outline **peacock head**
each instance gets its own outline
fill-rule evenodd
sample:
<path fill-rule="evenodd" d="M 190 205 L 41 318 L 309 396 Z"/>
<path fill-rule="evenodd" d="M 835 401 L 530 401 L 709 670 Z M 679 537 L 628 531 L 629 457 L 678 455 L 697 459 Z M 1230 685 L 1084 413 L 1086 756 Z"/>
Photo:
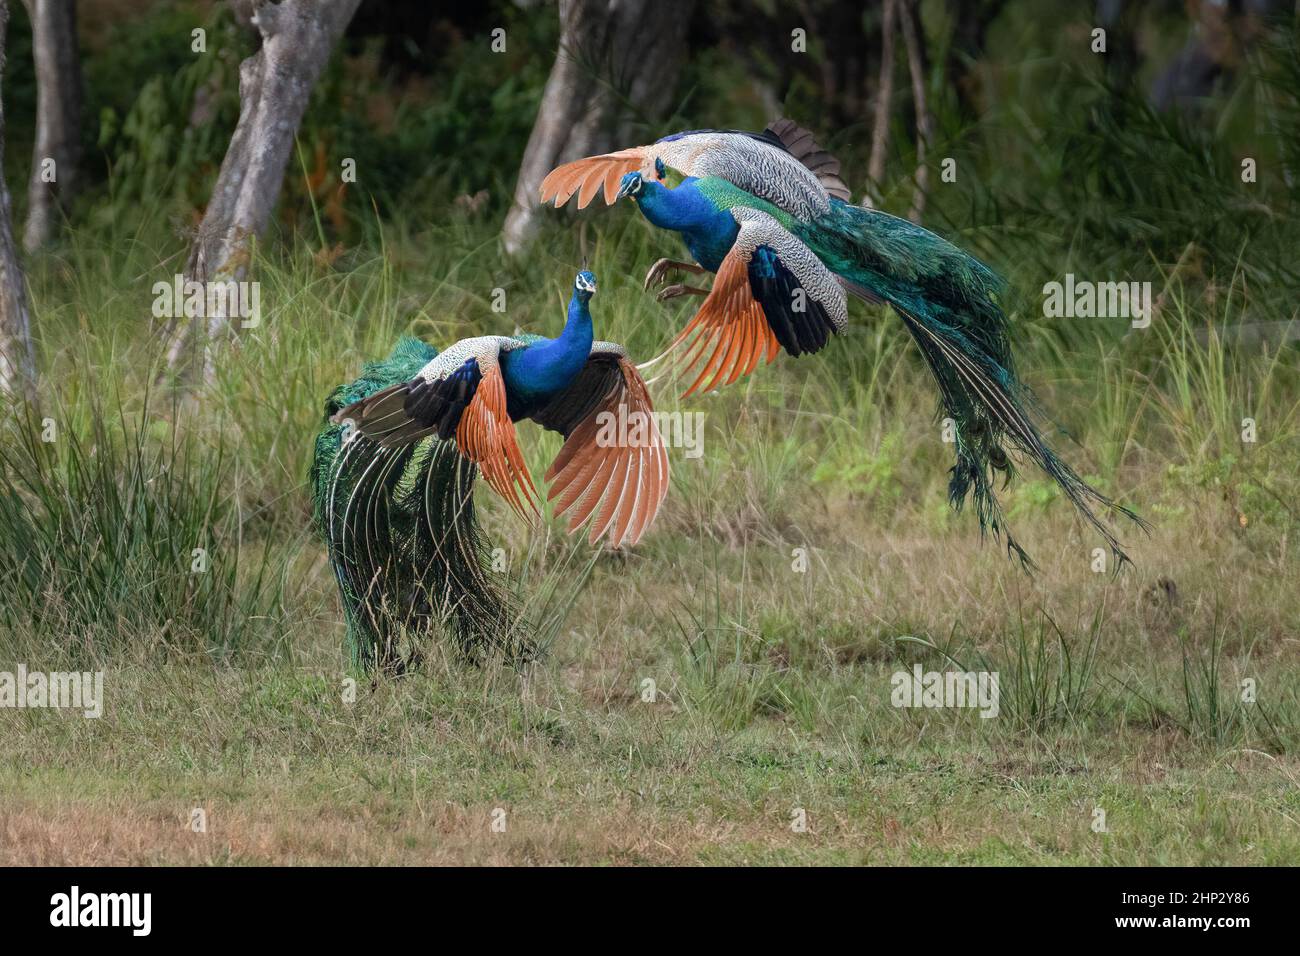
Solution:
<path fill-rule="evenodd" d="M 584 270 L 578 273 L 575 279 L 574 295 L 580 301 L 584 303 L 590 300 L 597 290 L 596 278 L 592 272 Z"/>
<path fill-rule="evenodd" d="M 618 198 L 631 197 L 635 199 L 640 196 L 645 187 L 645 180 L 640 171 L 631 171 L 622 177 L 618 194 Z"/>

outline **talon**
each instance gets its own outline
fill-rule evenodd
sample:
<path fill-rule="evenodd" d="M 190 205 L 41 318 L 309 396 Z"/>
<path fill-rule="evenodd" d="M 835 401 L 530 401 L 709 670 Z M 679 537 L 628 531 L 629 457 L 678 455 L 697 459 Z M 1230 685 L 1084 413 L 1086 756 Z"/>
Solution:
<path fill-rule="evenodd" d="M 666 282 L 671 274 L 675 272 L 686 272 L 694 274 L 701 274 L 707 270 L 696 264 L 677 261 L 661 257 L 647 272 L 643 286 L 644 291 L 649 291 L 653 285 Z"/>
<path fill-rule="evenodd" d="M 709 290 L 703 289 L 682 284 L 675 284 L 664 289 L 656 296 L 657 301 L 661 302 L 666 300 L 684 295 L 709 296 Z"/>
<path fill-rule="evenodd" d="M 646 275 L 643 290 L 648 291 L 655 284 L 665 281 L 668 273 L 670 269 L 673 265 L 672 261 L 666 258 L 661 258 L 649 269 Z"/>

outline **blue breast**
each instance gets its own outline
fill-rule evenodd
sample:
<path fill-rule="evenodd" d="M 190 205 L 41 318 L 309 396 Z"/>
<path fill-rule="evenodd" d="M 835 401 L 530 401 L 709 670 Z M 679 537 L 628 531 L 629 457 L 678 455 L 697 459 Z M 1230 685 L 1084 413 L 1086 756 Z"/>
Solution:
<path fill-rule="evenodd" d="M 568 387 L 587 362 L 594 337 L 589 313 L 585 305 L 574 300 L 570 305 L 568 321 L 561 336 L 555 339 L 540 338 L 523 347 L 503 353 L 501 357 L 502 373 L 507 395 L 508 413 L 513 420 L 526 417 Z"/>
<path fill-rule="evenodd" d="M 735 243 L 738 232 L 738 225 L 728 212 L 720 215 L 726 218 L 726 222 L 718 221 L 707 226 L 689 230 L 683 233 L 683 238 L 688 249 L 696 261 L 711 272 L 716 273 L 720 267 L 723 259 Z"/>
<path fill-rule="evenodd" d="M 694 260 L 710 271 L 716 272 L 725 256 L 734 243 L 738 232 L 738 225 L 729 211 L 720 209 L 696 188 L 694 177 L 689 177 L 674 189 L 668 190 L 654 183 L 650 186 L 640 201 L 642 212 L 654 225 L 679 232 Z"/>
<path fill-rule="evenodd" d="M 547 398 L 564 389 L 581 369 L 590 350 L 590 344 L 585 351 L 570 347 L 561 347 L 559 340 L 548 340 L 506 353 L 502 358 L 503 376 L 508 393 L 514 393 L 523 398 Z"/>

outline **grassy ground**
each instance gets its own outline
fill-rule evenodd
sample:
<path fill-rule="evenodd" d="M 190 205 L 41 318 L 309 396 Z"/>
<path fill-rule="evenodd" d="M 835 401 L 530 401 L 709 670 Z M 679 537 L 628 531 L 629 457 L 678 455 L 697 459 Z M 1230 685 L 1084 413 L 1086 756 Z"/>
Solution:
<path fill-rule="evenodd" d="M 167 275 L 176 248 L 148 223 L 129 235 L 77 237 L 33 273 L 54 443 L 18 429 L 4 450 L 3 531 L 7 576 L 0 669 L 105 669 L 106 714 L 98 721 L 49 710 L 0 710 L 0 863 L 194 862 L 717 863 L 1285 863 L 1300 856 L 1300 564 L 1294 553 L 1300 399 L 1294 350 L 1226 344 L 1214 329 L 1289 304 L 1165 268 L 1158 317 L 1145 332 L 1079 321 L 1063 335 L 1029 310 L 1017 315 L 1022 371 L 1069 433 L 1055 439 L 1069 461 L 1154 523 L 1152 537 L 1121 528 L 1136 565 L 1117 576 L 1093 570 L 1097 546 L 1048 485 L 1027 474 L 1005 494 L 1012 523 L 1041 570 L 1029 577 L 944 502 L 948 460 L 923 367 L 890 314 L 858 308 L 852 332 L 820 357 L 779 363 L 726 392 L 677 405 L 671 390 L 658 391 L 659 407 L 706 413 L 703 457 L 673 456 L 674 485 L 657 527 L 632 554 L 601 554 L 585 586 L 555 526 L 533 540 L 500 503 L 482 496 L 488 529 L 525 591 L 547 581 L 573 602 L 543 659 L 524 670 L 467 667 L 437 651 L 423 673 L 348 690 L 335 585 L 307 522 L 306 461 L 324 395 L 404 330 L 443 344 L 469 332 L 556 331 L 580 246 L 560 228 L 526 266 L 498 264 L 489 222 L 456 221 L 426 232 L 389 228 L 382 249 L 323 258 L 318 243 L 296 239 L 261 267 L 263 324 L 224 351 L 218 382 L 187 407 L 150 388 L 158 345 L 148 321 L 151 282 Z M 582 234 L 602 288 L 593 305 L 598 333 L 651 356 L 686 314 L 639 291 L 640 268 L 669 249 L 626 210 L 612 211 Z M 891 675 L 915 665 L 998 671 L 1003 695 L 999 716 L 891 707 Z M 559 442 L 524 429 L 525 454 L 539 475 Z M 212 570 L 195 580 L 190 549 L 207 548 Z M 507 312 L 491 311 L 492 289 L 506 289 Z M 1243 417 L 1257 421 L 1257 441 L 1241 440 Z M 194 808 L 206 811 L 206 833 L 189 827 Z"/>

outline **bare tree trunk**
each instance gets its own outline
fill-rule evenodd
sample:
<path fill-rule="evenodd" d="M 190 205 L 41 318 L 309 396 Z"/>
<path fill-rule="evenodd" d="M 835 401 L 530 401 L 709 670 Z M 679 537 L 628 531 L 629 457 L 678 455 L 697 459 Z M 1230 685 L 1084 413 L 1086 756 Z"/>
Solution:
<path fill-rule="evenodd" d="M 259 0 L 234 6 L 251 9 L 250 21 L 261 36 L 261 49 L 240 64 L 240 116 L 188 258 L 185 279 L 205 283 L 233 283 L 245 280 L 254 240 L 265 230 L 276 203 L 295 137 L 312 90 L 361 0 L 282 0 L 279 4 Z M 202 364 L 205 381 L 212 378 L 215 340 L 238 310 L 230 307 L 241 303 L 227 301 L 201 319 L 195 319 L 170 343 L 167 366 L 186 384 L 194 380 L 196 367 Z"/>
<path fill-rule="evenodd" d="M 526 245 L 538 228 L 538 197 L 541 181 L 554 166 L 583 156 L 640 143 L 630 139 L 637 125 L 629 114 L 632 110 L 643 123 L 659 117 L 670 102 L 686 49 L 686 36 L 695 0 L 560 0 L 561 32 L 559 46 L 521 166 L 511 208 L 503 225 L 504 248 L 513 255 Z"/>
<path fill-rule="evenodd" d="M 1005 0 L 947 0 L 948 17 L 955 24 L 947 48 L 944 66 L 944 75 L 948 86 L 955 93 L 957 105 L 963 118 L 972 122 L 979 116 L 982 109 L 980 79 L 977 61 L 983 56 L 989 27 L 997 18 L 1005 5 Z"/>
<path fill-rule="evenodd" d="M 9 192 L 3 176 L 4 112 L 0 101 L 0 393 L 22 396 L 33 402 L 36 396 L 36 365 L 24 276 L 18 259 L 11 227 L 11 205 Z M 9 14 L 8 0 L 0 0 L 0 77 L 4 76 L 5 44 Z"/>
<path fill-rule="evenodd" d="M 26 0 L 32 23 L 34 60 L 37 85 L 36 135 L 28 194 L 28 213 L 23 236 L 23 248 L 30 253 L 47 243 L 56 231 L 58 215 L 66 209 L 75 189 L 80 148 L 81 72 L 77 45 L 75 0 Z"/>
<path fill-rule="evenodd" d="M 883 178 L 888 141 L 890 104 L 892 99 L 895 50 L 894 22 L 897 10 L 897 0 L 883 0 L 882 16 L 880 76 L 876 99 L 871 149 L 868 166 L 868 175 L 871 189 L 879 199 L 879 184 Z"/>
<path fill-rule="evenodd" d="M 924 34 L 920 20 L 918 0 L 901 0 L 903 6 L 900 19 L 909 66 L 915 111 L 917 164 L 913 198 L 908 217 L 912 222 L 919 223 L 924 210 L 928 183 L 927 149 L 933 138 L 933 119 L 928 108 L 926 85 L 927 64 L 923 40 Z"/>

